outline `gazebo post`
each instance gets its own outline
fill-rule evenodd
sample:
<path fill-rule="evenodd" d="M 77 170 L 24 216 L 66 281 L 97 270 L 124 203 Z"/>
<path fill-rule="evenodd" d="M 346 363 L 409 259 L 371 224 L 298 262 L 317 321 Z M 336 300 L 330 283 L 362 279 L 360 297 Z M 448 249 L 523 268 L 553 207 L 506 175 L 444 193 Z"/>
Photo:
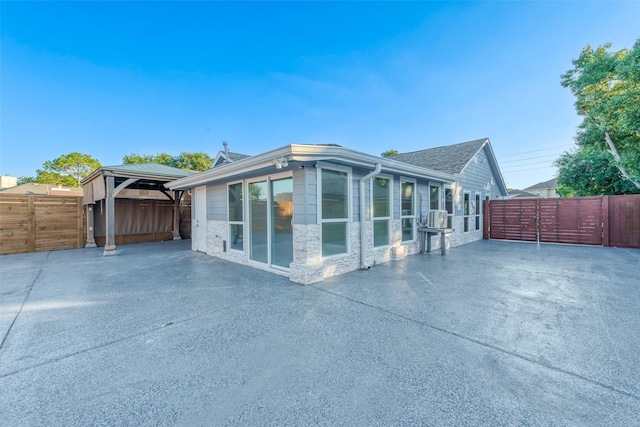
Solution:
<path fill-rule="evenodd" d="M 87 240 L 84 248 L 93 248 L 97 247 L 95 242 L 94 231 L 94 219 L 93 204 L 86 204 L 87 222 Z"/>
<path fill-rule="evenodd" d="M 106 213 L 105 217 L 106 227 L 106 241 L 104 249 L 103 256 L 116 255 L 115 234 L 115 209 L 114 186 L 115 179 L 114 176 L 106 176 L 106 192 L 105 196 L 106 200 Z"/>
<path fill-rule="evenodd" d="M 173 240 L 182 240 L 180 233 L 179 226 L 180 204 L 181 195 L 179 190 L 175 190 L 173 200 Z"/>

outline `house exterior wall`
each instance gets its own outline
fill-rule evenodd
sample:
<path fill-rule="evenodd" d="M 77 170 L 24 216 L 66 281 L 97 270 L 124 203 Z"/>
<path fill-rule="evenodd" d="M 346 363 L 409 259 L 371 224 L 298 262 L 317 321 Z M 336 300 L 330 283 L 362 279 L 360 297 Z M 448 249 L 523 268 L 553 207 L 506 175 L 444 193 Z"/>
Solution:
<path fill-rule="evenodd" d="M 326 257 L 322 257 L 322 223 L 318 206 L 319 170 L 315 163 L 291 164 L 289 168 L 292 175 L 293 187 L 293 260 L 288 270 L 275 269 L 249 260 L 248 249 L 249 222 L 246 207 L 244 217 L 245 251 L 229 249 L 229 232 L 227 198 L 227 184 L 243 180 L 246 189 L 246 176 L 224 182 L 208 184 L 206 193 L 207 215 L 207 240 L 206 253 L 226 260 L 259 268 L 263 268 L 276 273 L 288 275 L 292 281 L 304 284 L 314 283 L 329 277 L 361 268 L 361 239 L 360 226 L 364 227 L 365 249 L 364 265 L 370 266 L 406 257 L 420 251 L 420 234 L 414 230 L 414 240 L 402 242 L 401 181 L 407 179 L 416 183 L 415 202 L 415 223 L 421 222 L 428 212 L 430 205 L 430 185 L 436 185 L 439 189 L 439 207 L 444 210 L 444 190 L 446 186 L 453 190 L 454 202 L 453 232 L 447 234 L 446 244 L 450 247 L 482 239 L 482 225 L 475 231 L 475 217 L 470 216 L 470 231 L 463 232 L 463 195 L 468 190 L 471 201 L 478 191 L 482 202 L 488 194 L 492 199 L 499 197 L 500 193 L 485 153 L 481 150 L 460 175 L 457 182 L 450 184 L 422 179 L 413 180 L 400 174 L 382 174 L 392 179 L 390 230 L 390 245 L 381 247 L 373 247 L 373 224 L 370 211 L 371 193 L 371 180 L 365 180 L 365 201 L 364 222 L 360 223 L 360 179 L 374 168 L 350 167 L 350 215 L 348 221 L 348 253 Z M 318 166 L 346 168 L 329 162 L 319 162 Z M 432 239 L 432 248 L 438 249 L 441 240 L 437 237 Z M 260 176 L 252 173 L 251 177 Z"/>
<path fill-rule="evenodd" d="M 468 243 L 482 239 L 483 227 L 483 223 L 482 206 L 486 196 L 489 196 L 491 200 L 496 199 L 502 196 L 495 177 L 489 163 L 485 149 L 479 151 L 471 160 L 464 170 L 459 174 L 456 182 L 451 187 L 453 191 L 454 203 L 453 232 L 446 235 L 446 243 L 449 247 L 453 247 Z M 469 231 L 464 232 L 464 192 L 468 192 L 470 196 L 470 201 L 474 202 L 476 193 L 480 193 L 480 206 L 476 208 L 472 202 L 470 209 L 470 224 Z M 480 225 L 478 230 L 475 229 L 475 216 L 476 209 L 479 209 L 480 215 Z M 432 238 L 432 243 L 434 248 L 439 248 L 440 243 L 440 239 L 436 238 Z"/>

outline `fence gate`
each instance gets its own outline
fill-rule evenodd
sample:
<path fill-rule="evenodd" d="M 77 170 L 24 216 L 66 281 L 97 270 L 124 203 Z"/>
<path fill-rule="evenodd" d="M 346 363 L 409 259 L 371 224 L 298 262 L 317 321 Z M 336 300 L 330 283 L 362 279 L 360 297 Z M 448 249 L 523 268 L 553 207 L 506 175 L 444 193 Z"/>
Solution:
<path fill-rule="evenodd" d="M 488 216 L 489 232 L 489 239 L 497 239 L 599 245 L 603 245 L 603 197 L 581 197 L 566 199 L 526 199 L 494 200 L 489 203 Z"/>
<path fill-rule="evenodd" d="M 640 194 L 593 197 L 580 197 L 561 199 L 525 199 L 493 200 L 484 204 L 484 238 L 548 242 L 581 244 L 635 248 L 640 248 Z"/>

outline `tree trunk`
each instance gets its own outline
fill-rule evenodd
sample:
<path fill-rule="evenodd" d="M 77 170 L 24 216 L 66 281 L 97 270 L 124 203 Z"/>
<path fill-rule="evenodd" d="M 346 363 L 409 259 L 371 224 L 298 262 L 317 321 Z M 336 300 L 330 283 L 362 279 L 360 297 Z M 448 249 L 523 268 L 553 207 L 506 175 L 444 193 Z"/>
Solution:
<path fill-rule="evenodd" d="M 613 155 L 616 161 L 616 165 L 619 170 L 624 178 L 633 183 L 636 187 L 640 189 L 640 182 L 632 177 L 626 170 L 626 169 L 622 164 L 622 160 L 608 132 L 605 132 L 605 140 L 609 148 L 609 152 Z"/>

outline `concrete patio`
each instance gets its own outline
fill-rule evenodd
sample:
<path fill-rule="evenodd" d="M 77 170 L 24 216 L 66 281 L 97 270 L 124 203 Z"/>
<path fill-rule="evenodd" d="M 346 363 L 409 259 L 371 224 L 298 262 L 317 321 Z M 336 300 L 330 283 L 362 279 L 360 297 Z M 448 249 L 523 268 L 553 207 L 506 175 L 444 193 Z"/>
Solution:
<path fill-rule="evenodd" d="M 502 425 L 640 425 L 640 250 L 483 241 L 451 249 L 445 258 L 436 253 L 417 256 L 336 277 L 306 288 L 285 278 L 190 251 L 190 240 L 121 246 L 117 257 L 102 257 L 102 248 L 0 256 L 0 425 Z"/>

